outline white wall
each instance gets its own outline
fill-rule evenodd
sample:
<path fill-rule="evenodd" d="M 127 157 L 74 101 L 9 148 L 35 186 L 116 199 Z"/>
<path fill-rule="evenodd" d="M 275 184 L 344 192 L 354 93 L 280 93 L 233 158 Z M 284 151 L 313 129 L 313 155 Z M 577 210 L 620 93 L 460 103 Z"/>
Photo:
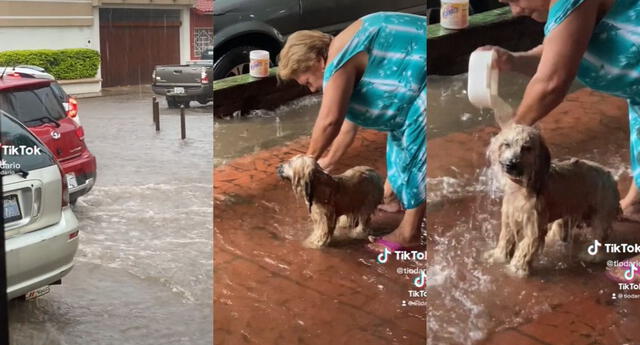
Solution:
<path fill-rule="evenodd" d="M 88 48 L 100 51 L 100 46 L 99 38 L 92 27 L 4 27 L 0 29 L 0 51 L 32 49 L 52 49 L 75 48 Z"/>
<path fill-rule="evenodd" d="M 190 24 L 190 8 L 183 8 L 181 11 L 181 16 L 180 39 L 180 60 L 181 64 L 185 64 L 187 60 L 191 59 L 191 53 Z"/>

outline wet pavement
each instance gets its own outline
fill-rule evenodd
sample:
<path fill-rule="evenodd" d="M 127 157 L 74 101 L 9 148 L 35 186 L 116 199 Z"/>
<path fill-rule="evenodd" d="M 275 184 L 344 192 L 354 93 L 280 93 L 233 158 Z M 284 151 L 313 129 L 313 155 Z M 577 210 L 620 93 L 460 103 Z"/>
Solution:
<path fill-rule="evenodd" d="M 165 100 L 160 99 L 161 131 L 156 134 L 152 121 L 150 92 L 147 87 L 106 90 L 103 97 L 79 99 L 79 113 L 85 130 L 87 145 L 97 158 L 98 176 L 96 185 L 89 194 L 79 199 L 73 210 L 80 222 L 80 244 L 74 269 L 63 280 L 63 285 L 52 287 L 50 293 L 34 301 L 11 300 L 9 307 L 11 340 L 13 345 L 132 344 L 211 344 L 212 322 L 212 258 L 211 179 L 212 149 L 211 134 L 213 130 L 212 105 L 201 106 L 194 102 L 186 112 L 187 140 L 180 141 L 178 110 L 166 108 Z"/>
<path fill-rule="evenodd" d="M 309 217 L 302 201 L 295 199 L 289 185 L 276 178 L 276 168 L 281 162 L 305 151 L 308 145 L 308 137 L 304 136 L 278 147 L 233 160 L 214 170 L 214 291 L 214 344 L 240 344 L 280 345 L 309 344 L 337 344 L 406 345 L 423 344 L 426 336 L 425 298 L 410 298 L 408 291 L 417 289 L 412 286 L 413 274 L 398 274 L 398 269 L 423 268 L 424 261 L 399 261 L 392 258 L 385 264 L 376 263 L 376 254 L 366 251 L 364 242 L 339 240 L 325 249 L 307 249 L 300 244 L 310 231 Z M 355 165 L 369 165 L 384 174 L 385 134 L 363 129 L 338 168 L 339 172 Z M 377 233 L 393 230 L 400 220 L 398 215 L 388 215 L 374 217 L 371 229 Z"/>
<path fill-rule="evenodd" d="M 524 279 L 510 277 L 502 265 L 487 265 L 480 256 L 495 245 L 499 231 L 500 199 L 492 196 L 485 169 L 487 165 L 485 154 L 490 138 L 499 131 L 492 125 L 483 125 L 471 129 L 448 132 L 438 137 L 429 139 L 428 150 L 428 265 L 428 344 L 558 344 L 637 344 L 640 338 L 640 301 L 625 299 L 612 299 L 612 294 L 621 293 L 616 283 L 604 277 L 605 264 L 586 265 L 576 260 L 564 245 L 548 243 L 543 254 L 536 259 L 532 275 Z M 619 183 L 619 190 L 623 196 L 629 185 L 628 117 L 626 103 L 622 100 L 583 89 L 572 94 L 541 123 L 542 132 L 554 158 L 579 157 L 599 162 L 611 170 Z M 636 224 L 617 223 L 610 242 L 640 243 L 640 228 Z M 443 108 L 430 113 L 430 118 L 459 116 Z"/>

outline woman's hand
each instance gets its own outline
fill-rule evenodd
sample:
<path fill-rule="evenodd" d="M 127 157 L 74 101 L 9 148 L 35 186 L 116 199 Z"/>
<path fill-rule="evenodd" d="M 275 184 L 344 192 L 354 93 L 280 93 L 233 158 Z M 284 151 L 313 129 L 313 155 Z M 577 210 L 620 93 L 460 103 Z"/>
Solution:
<path fill-rule="evenodd" d="M 317 162 L 320 167 L 327 173 L 332 173 L 335 167 L 334 168 L 334 163 L 329 160 L 327 156 L 320 158 Z"/>
<path fill-rule="evenodd" d="M 516 56 L 515 54 L 503 48 L 497 46 L 487 45 L 478 48 L 477 51 L 482 51 L 493 50 L 496 54 L 497 58 L 493 61 L 493 65 L 492 67 L 496 68 L 501 71 L 512 71 L 514 67 Z"/>

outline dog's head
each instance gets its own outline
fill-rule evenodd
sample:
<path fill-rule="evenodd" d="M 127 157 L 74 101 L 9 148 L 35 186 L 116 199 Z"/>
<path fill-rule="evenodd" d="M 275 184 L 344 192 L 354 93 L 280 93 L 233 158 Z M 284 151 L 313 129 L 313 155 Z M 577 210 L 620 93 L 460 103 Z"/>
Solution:
<path fill-rule="evenodd" d="M 297 155 L 286 162 L 278 166 L 277 173 L 280 178 L 290 181 L 295 195 L 304 199 L 310 210 L 313 204 L 314 180 L 315 175 L 322 170 L 314 158 L 304 155 Z"/>
<path fill-rule="evenodd" d="M 492 139 L 489 151 L 489 156 L 491 160 L 491 164 L 499 167 L 502 172 L 512 181 L 527 188 L 533 188 L 537 193 L 546 180 L 550 167 L 550 153 L 540 133 L 536 128 L 522 125 L 513 125 L 502 130 L 497 136 Z"/>

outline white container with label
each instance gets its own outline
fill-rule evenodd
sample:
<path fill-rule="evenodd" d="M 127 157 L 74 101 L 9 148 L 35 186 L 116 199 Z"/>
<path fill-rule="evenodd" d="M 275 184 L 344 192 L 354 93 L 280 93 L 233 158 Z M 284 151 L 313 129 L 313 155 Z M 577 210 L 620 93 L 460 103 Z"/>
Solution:
<path fill-rule="evenodd" d="M 469 0 L 441 0 L 440 17 L 440 23 L 443 28 L 450 29 L 463 29 L 469 26 Z"/>
<path fill-rule="evenodd" d="M 254 50 L 250 52 L 250 76 L 257 78 L 263 78 L 269 76 L 269 60 L 270 62 L 269 52 L 264 50 Z"/>

